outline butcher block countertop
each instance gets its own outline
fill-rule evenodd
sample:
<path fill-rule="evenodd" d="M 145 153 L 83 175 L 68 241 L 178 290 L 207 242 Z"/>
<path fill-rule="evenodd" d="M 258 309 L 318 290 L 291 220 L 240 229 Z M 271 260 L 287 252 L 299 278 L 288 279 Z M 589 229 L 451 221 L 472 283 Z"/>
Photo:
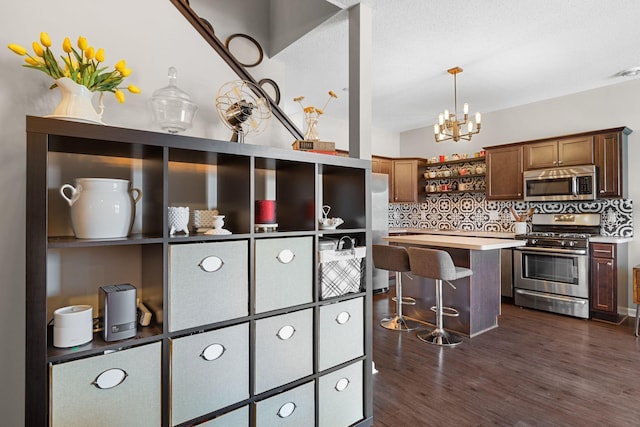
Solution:
<path fill-rule="evenodd" d="M 483 251 L 523 246 L 527 243 L 522 240 L 507 239 L 465 236 L 460 231 L 460 235 L 430 234 L 400 235 L 383 237 L 383 240 L 394 243 L 428 246 L 432 247 L 453 248 Z"/>

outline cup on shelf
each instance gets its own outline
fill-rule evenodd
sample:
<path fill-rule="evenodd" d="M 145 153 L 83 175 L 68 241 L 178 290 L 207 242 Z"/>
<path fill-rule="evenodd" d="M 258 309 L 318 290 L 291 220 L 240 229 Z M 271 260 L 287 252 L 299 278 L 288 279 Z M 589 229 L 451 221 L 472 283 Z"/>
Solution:
<path fill-rule="evenodd" d="M 484 167 L 480 166 L 476 166 L 475 171 L 476 174 L 483 174 L 485 171 Z"/>
<path fill-rule="evenodd" d="M 459 170 L 459 174 L 462 176 L 467 174 L 468 170 L 465 168 L 460 168 Z"/>
<path fill-rule="evenodd" d="M 447 159 L 448 158 L 444 155 L 439 155 L 439 162 L 445 162 Z"/>
<path fill-rule="evenodd" d="M 188 227 L 189 219 L 189 207 L 168 207 L 168 224 L 170 231 L 171 236 L 178 232 L 184 232 L 187 236 L 189 233 Z"/>
<path fill-rule="evenodd" d="M 431 171 L 429 172 L 428 173 L 428 177 L 431 178 L 436 178 L 437 175 L 435 171 Z"/>
<path fill-rule="evenodd" d="M 440 191 L 449 191 L 449 185 L 447 184 L 442 184 L 440 187 Z"/>
<path fill-rule="evenodd" d="M 459 183 L 458 188 L 459 191 L 466 191 L 467 189 L 467 184 L 465 183 Z"/>
<path fill-rule="evenodd" d="M 449 177 L 451 175 L 451 171 L 447 170 L 443 171 L 443 176 L 445 177 Z"/>

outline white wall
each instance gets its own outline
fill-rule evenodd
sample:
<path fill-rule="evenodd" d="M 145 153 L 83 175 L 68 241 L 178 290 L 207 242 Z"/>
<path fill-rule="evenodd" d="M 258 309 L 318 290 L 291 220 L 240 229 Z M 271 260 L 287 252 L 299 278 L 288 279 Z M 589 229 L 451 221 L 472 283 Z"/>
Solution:
<path fill-rule="evenodd" d="M 491 146 L 602 129 L 626 126 L 634 131 L 628 137 L 628 179 L 629 199 L 634 200 L 634 224 L 640 224 L 640 186 L 635 184 L 640 181 L 640 171 L 635 160 L 640 159 L 640 79 L 635 79 L 606 87 L 495 112 L 484 114 L 482 131 L 473 137 L 471 142 L 463 141 L 456 143 L 450 141 L 435 144 L 432 126 L 401 133 L 400 139 L 401 143 L 400 151 L 402 156 L 432 157 L 441 154 L 449 155 L 453 153 L 472 153 L 480 150 L 484 146 Z M 640 262 L 640 242 L 636 238 L 629 246 L 628 264 L 630 269 Z M 629 302 L 625 306 L 635 309 L 632 299 L 632 276 L 629 270 Z"/>

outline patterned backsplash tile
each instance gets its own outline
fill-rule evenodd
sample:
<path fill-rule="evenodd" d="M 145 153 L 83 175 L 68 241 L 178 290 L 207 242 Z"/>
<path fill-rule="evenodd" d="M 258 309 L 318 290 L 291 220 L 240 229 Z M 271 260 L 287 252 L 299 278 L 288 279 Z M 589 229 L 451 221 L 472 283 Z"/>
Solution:
<path fill-rule="evenodd" d="M 449 194 L 429 195 L 423 203 L 390 203 L 389 208 L 389 228 L 420 228 L 457 229 L 479 231 L 513 232 L 514 221 L 510 213 L 511 206 L 519 213 L 523 213 L 530 208 L 534 208 L 536 213 L 599 213 L 601 217 L 601 235 L 612 236 L 633 237 L 633 216 L 632 201 L 628 199 L 612 199 L 583 202 L 543 202 L 501 201 L 487 201 L 483 193 L 453 193 Z"/>

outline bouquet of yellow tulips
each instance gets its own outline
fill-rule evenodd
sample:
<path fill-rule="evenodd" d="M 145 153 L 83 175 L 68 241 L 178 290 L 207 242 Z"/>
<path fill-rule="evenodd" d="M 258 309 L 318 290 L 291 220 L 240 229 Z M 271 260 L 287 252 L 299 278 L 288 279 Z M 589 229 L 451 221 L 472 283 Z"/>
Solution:
<path fill-rule="evenodd" d="M 119 85 L 131 74 L 132 70 L 126 66 L 126 62 L 122 59 L 116 63 L 112 71 L 108 71 L 106 67 L 100 67 L 105 58 L 104 50 L 100 48 L 96 50 L 90 45 L 85 37 L 79 36 L 77 43 L 78 51 L 73 47 L 69 38 L 65 37 L 61 47 L 67 56 L 61 56 L 63 66 L 58 62 L 50 49 L 52 44 L 49 35 L 43 31 L 40 35 L 40 42 L 35 41 L 31 44 L 35 55 L 29 54 L 25 48 L 16 44 L 9 44 L 8 48 L 20 56 L 26 56 L 23 66 L 44 72 L 55 80 L 66 77 L 87 88 L 91 91 L 110 92 L 114 93 L 117 100 L 122 104 L 125 100 L 125 95 Z M 133 85 L 128 85 L 126 90 L 135 94 L 140 93 L 140 89 Z M 51 89 L 57 86 L 54 82 Z"/>

